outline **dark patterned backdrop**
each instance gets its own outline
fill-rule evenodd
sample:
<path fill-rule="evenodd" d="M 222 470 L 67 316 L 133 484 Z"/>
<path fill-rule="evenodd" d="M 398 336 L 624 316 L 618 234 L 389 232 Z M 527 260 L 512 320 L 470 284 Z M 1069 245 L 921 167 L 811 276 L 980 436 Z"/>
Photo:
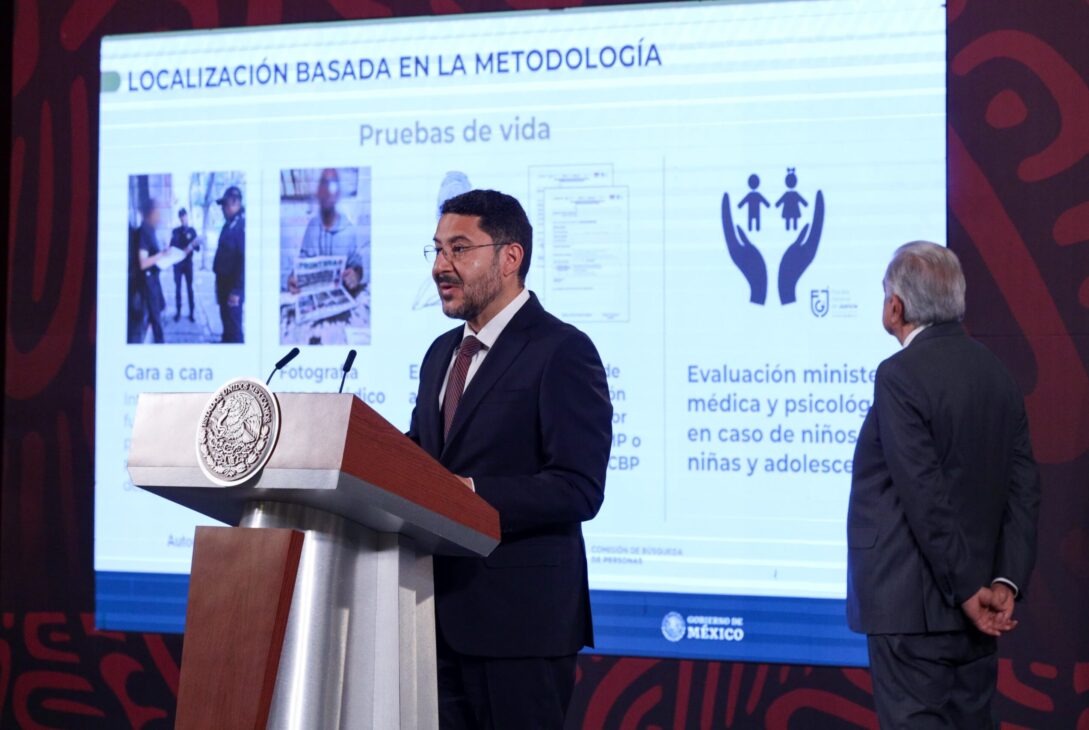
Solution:
<path fill-rule="evenodd" d="M 97 88 L 99 38 L 113 33 L 574 5 L 564 0 L 60 0 L 15 0 L 10 208 L 8 234 L 0 606 L 0 725 L 28 727 L 168 727 L 173 719 L 181 644 L 178 636 L 94 631 L 92 560 Z M 1004 728 L 1089 728 L 1089 325 L 1089 2 L 1085 0 L 949 0 L 949 242 L 963 259 L 969 278 L 969 328 L 1008 362 L 1026 394 L 1034 439 L 1044 478 L 1040 563 L 1017 631 L 1001 645 L 1000 704 Z M 869 673 L 864 670 L 587 656 L 580 665 L 572 728 L 875 728 Z"/>

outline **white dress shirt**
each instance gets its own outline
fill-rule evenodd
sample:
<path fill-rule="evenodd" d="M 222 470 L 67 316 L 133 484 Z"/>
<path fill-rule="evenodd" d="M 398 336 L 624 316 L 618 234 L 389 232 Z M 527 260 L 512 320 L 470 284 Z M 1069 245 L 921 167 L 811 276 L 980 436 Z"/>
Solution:
<path fill-rule="evenodd" d="M 916 337 L 919 334 L 931 325 L 928 324 L 918 326 L 909 333 L 905 338 L 902 344 L 902 348 L 906 348 Z"/>
<path fill-rule="evenodd" d="M 462 339 L 471 335 L 475 336 L 480 342 L 482 346 L 472 358 L 466 376 L 464 388 L 467 389 L 472 379 L 502 332 L 517 313 L 529 300 L 530 294 L 528 289 L 523 288 L 519 294 L 498 313 L 478 332 L 474 332 L 467 321 L 464 327 Z M 452 355 L 439 396 L 439 406 L 441 410 L 450 374 L 457 357 L 458 347 Z"/>
<path fill-rule="evenodd" d="M 902 348 L 908 347 L 918 334 L 929 327 L 931 325 L 925 324 L 917 327 L 910 332 L 905 338 L 902 344 Z M 1015 596 L 1019 593 L 1018 587 L 1009 579 L 1001 577 L 997 577 L 992 580 L 992 585 L 995 583 L 1002 583 L 1011 588 Z"/>

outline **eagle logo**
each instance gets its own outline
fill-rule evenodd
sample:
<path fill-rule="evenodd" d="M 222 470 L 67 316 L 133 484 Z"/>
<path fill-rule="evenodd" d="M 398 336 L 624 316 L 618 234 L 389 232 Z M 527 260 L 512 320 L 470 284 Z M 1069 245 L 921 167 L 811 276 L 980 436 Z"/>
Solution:
<path fill-rule="evenodd" d="M 263 467 L 271 455 L 279 430 L 279 409 L 275 397 L 263 383 L 247 378 L 240 378 L 228 382 L 215 392 L 203 411 L 197 430 L 197 456 L 202 470 L 209 480 L 221 486 L 233 486 L 249 480 Z"/>

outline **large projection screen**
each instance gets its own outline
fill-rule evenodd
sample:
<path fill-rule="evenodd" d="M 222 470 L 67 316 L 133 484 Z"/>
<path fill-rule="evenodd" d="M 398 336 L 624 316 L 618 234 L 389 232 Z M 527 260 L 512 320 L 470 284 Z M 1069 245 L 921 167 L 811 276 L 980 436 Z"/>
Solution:
<path fill-rule="evenodd" d="M 881 276 L 895 246 L 917 238 L 945 242 L 945 15 L 938 0 L 688 3 L 108 37 L 102 41 L 98 252 L 95 566 L 98 624 L 113 629 L 182 631 L 194 527 L 207 520 L 132 486 L 124 464 L 138 392 L 210 391 L 238 375 L 262 378 L 293 344 L 303 353 L 271 383 L 276 391 L 335 392 L 347 350 L 361 353 L 346 386 L 400 428 L 408 428 L 422 353 L 452 322 L 442 315 L 424 256 L 443 199 L 471 188 L 501 189 L 520 198 L 535 228 L 530 287 L 552 313 L 588 332 L 603 355 L 615 411 L 614 438 L 604 508 L 585 528 L 598 652 L 800 663 L 864 664 L 865 645 L 845 628 L 845 517 L 854 441 L 871 400 L 875 368 L 897 345 L 880 327 Z M 172 240 L 194 250 L 161 259 L 158 292 L 132 270 L 137 250 L 170 247 Z M 245 219 L 226 222 L 217 201 L 235 188 Z"/>

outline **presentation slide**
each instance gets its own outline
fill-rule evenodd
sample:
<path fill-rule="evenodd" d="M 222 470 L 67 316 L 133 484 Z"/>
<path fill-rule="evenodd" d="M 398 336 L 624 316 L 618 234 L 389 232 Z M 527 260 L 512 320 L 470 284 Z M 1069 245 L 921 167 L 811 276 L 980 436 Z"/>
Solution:
<path fill-rule="evenodd" d="M 95 565 L 100 626 L 141 630 L 182 631 L 194 527 L 212 522 L 132 485 L 125 461 L 139 392 L 209 392 L 233 377 L 263 378 L 292 345 L 303 352 L 270 383 L 274 391 L 336 392 L 347 350 L 360 351 L 346 387 L 400 429 L 408 429 L 422 356 L 434 338 L 457 324 L 443 316 L 425 256 L 444 199 L 473 188 L 494 188 L 519 197 L 535 229 L 529 285 L 549 311 L 590 334 L 605 363 L 614 411 L 614 436 L 603 509 L 585 528 L 598 652 L 640 655 L 857 665 L 866 663 L 864 641 L 845 627 L 846 517 L 854 442 L 871 403 L 876 366 L 898 346 L 881 328 L 882 274 L 896 246 L 915 239 L 946 241 L 945 9 L 937 0 L 884 3 L 811 0 L 672 4 L 107 37 L 101 47 L 98 251 Z M 194 448 L 196 426 L 162 448 Z"/>

